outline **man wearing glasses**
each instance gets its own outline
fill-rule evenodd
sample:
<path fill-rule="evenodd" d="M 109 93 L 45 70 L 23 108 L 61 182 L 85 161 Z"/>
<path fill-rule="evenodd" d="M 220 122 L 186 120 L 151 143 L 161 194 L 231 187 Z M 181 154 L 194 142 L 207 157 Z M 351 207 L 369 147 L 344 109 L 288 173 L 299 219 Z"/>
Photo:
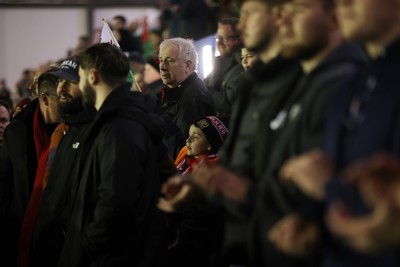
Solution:
<path fill-rule="evenodd" d="M 218 117 L 225 123 L 229 122 L 231 107 L 234 99 L 237 94 L 237 89 L 239 81 L 244 70 L 241 64 L 241 54 L 242 42 L 241 33 L 237 28 L 238 18 L 227 18 L 219 21 L 217 32 L 215 38 L 220 55 L 219 57 L 215 58 L 213 70 L 204 80 L 212 95 Z"/>
<path fill-rule="evenodd" d="M 60 119 L 58 107 L 59 103 L 59 98 L 57 95 L 57 78 L 45 71 L 38 79 L 38 97 L 31 102 L 19 113 L 15 116 L 13 121 L 8 125 L 4 135 L 3 145 L 0 154 L 0 223 L 1 227 L 0 238 L 1 242 L 0 246 L 7 249 L 1 251 L 0 257 L 2 261 L 0 265 L 9 266 L 14 266 L 16 261 L 17 241 L 20 233 L 21 225 L 34 185 L 38 179 L 43 177 L 48 154 L 48 150 L 50 143 L 50 138 Z"/>

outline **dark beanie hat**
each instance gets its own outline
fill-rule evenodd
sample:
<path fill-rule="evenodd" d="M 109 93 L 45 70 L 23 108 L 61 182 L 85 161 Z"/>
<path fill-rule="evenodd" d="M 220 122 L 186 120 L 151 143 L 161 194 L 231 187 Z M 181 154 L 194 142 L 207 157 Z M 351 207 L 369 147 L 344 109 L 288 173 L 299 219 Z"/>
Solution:
<path fill-rule="evenodd" d="M 222 145 L 225 140 L 226 139 L 229 132 L 225 125 L 216 117 L 214 116 L 207 116 L 195 122 L 194 125 L 202 130 L 208 141 L 211 147 L 212 151 L 212 152 L 216 153 Z"/>

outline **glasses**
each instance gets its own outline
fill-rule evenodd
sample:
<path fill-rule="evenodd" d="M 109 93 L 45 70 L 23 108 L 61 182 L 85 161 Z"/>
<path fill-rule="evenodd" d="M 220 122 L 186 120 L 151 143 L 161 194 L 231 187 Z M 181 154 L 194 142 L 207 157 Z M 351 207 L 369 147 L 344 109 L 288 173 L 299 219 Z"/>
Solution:
<path fill-rule="evenodd" d="M 229 42 L 238 38 L 241 35 L 232 35 L 230 36 L 224 36 L 226 37 L 220 36 L 214 36 L 215 41 L 219 43 L 222 43 Z"/>

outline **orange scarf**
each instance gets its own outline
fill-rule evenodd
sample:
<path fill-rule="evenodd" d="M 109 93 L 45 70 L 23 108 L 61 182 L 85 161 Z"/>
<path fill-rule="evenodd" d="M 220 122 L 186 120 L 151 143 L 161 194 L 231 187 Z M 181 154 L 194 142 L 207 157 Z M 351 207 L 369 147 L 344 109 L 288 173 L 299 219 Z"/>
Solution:
<path fill-rule="evenodd" d="M 187 154 L 187 148 L 188 147 L 184 146 L 179 153 L 175 161 L 175 164 L 178 171 L 182 174 L 190 173 L 192 172 L 195 165 L 199 164 L 202 160 L 206 160 L 207 163 L 213 165 L 218 161 L 219 157 L 215 154 L 210 154 L 202 156 L 197 157 L 189 156 Z"/>

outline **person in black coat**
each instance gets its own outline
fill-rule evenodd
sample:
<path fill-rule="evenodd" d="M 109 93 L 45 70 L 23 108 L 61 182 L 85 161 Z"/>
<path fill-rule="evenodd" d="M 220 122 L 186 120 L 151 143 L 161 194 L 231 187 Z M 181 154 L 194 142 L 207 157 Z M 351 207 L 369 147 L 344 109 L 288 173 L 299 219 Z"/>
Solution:
<path fill-rule="evenodd" d="M 0 261 L 5 262 L 5 266 L 14 266 L 16 263 L 16 255 L 17 243 L 22 222 L 29 199 L 34 185 L 39 159 L 45 156 L 45 152 L 50 143 L 50 137 L 55 128 L 60 120 L 58 106 L 59 100 L 56 94 L 56 79 L 45 73 L 40 76 L 38 81 L 39 97 L 31 102 L 16 115 L 11 123 L 7 126 L 4 136 L 3 144 L 0 153 L 0 219 L 1 229 L 0 238 L 1 246 L 7 250 L 1 250 L 1 254 Z"/>
<path fill-rule="evenodd" d="M 64 129 L 63 137 L 57 147 L 53 148 L 47 164 L 48 172 L 47 184 L 46 184 L 33 232 L 33 238 L 29 261 L 32 266 L 56 266 L 62 245 L 64 241 L 66 233 L 66 228 L 71 212 L 72 201 L 75 195 L 79 170 L 81 159 L 86 157 L 82 153 L 82 145 L 88 132 L 90 124 L 94 118 L 95 114 L 95 108 L 84 109 L 82 101 L 82 94 L 79 88 L 79 76 L 78 72 L 79 66 L 76 61 L 73 57 L 64 61 L 63 67 L 59 70 L 48 73 L 58 78 L 57 94 L 60 96 L 60 112 L 63 123 L 58 126 Z"/>
<path fill-rule="evenodd" d="M 243 45 L 241 32 L 237 27 L 239 19 L 234 17 L 222 19 L 218 24 L 218 27 L 215 39 L 220 53 L 220 55 L 214 59 L 214 64 L 212 72 L 203 80 L 209 89 L 213 99 L 217 115 L 226 125 L 228 125 L 233 103 L 239 94 L 239 87 L 244 69 L 241 64 L 241 49 Z"/>
<path fill-rule="evenodd" d="M 163 41 L 160 46 L 160 70 L 161 78 L 165 86 L 159 96 L 161 108 L 166 114 L 168 114 L 180 129 L 186 140 L 190 124 L 195 121 L 203 117 L 215 115 L 215 111 L 213 101 L 207 87 L 195 72 L 197 65 L 197 53 L 192 41 L 181 38 L 171 38 Z M 185 145 L 184 142 L 175 148 L 174 159 L 180 150 Z"/>
<path fill-rule="evenodd" d="M 350 83 L 337 94 L 330 105 L 327 122 L 327 132 L 324 149 L 305 153 L 285 164 L 281 179 L 292 182 L 308 195 L 311 200 L 304 204 L 300 219 L 304 225 L 308 225 L 312 219 L 322 214 L 326 215 L 324 222 L 329 228 L 329 238 L 325 245 L 324 266 L 399 266 L 398 247 L 398 210 L 391 192 L 398 196 L 394 181 L 398 181 L 397 170 L 400 153 L 400 123 L 399 105 L 400 101 L 400 81 L 398 73 L 400 58 L 400 33 L 399 20 L 400 0 L 384 1 L 337 1 L 338 18 L 344 37 L 351 40 L 363 42 L 370 61 L 354 77 Z M 297 229 L 289 228 L 287 223 L 281 226 L 283 231 L 292 231 L 292 239 L 287 239 L 289 243 L 295 242 L 306 227 Z"/>
<path fill-rule="evenodd" d="M 131 84 L 125 82 L 129 71 L 129 61 L 122 51 L 108 44 L 97 44 L 90 47 L 78 56 L 80 80 L 80 87 L 83 92 L 83 100 L 86 107 L 95 107 L 98 111 L 88 131 L 88 137 L 82 145 L 87 157 L 82 159 L 77 190 L 73 205 L 65 242 L 61 254 L 58 266 L 160 266 L 163 259 L 162 254 L 166 249 L 164 237 L 166 225 L 162 214 L 155 205 L 160 189 L 159 147 L 163 139 L 164 121 L 148 107 L 143 95 L 139 93 L 130 91 Z"/>

